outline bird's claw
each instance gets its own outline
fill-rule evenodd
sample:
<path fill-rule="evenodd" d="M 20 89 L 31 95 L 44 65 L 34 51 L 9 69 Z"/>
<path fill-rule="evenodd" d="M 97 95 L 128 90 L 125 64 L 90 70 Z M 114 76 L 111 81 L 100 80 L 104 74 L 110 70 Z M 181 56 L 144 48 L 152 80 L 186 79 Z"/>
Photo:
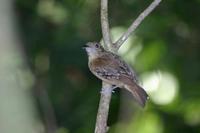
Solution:
<path fill-rule="evenodd" d="M 104 94 L 110 94 L 111 92 L 114 93 L 115 92 L 114 89 L 118 87 L 116 85 L 112 85 L 112 87 L 110 88 L 102 88 L 101 92 L 99 93 Z"/>

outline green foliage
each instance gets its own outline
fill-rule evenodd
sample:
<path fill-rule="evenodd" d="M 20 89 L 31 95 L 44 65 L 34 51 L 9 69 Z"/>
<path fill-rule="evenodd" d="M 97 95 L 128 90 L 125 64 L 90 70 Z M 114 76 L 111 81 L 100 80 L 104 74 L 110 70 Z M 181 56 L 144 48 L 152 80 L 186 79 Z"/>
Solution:
<path fill-rule="evenodd" d="M 28 62 L 30 66 L 37 76 L 36 79 L 45 79 L 45 85 L 57 119 L 58 133 L 92 133 L 94 129 L 100 90 L 101 82 L 90 73 L 87 67 L 87 59 L 86 54 L 81 47 L 88 41 L 99 41 L 101 37 L 99 9 L 99 1 L 91 0 L 40 0 L 36 1 L 32 0 L 15 0 L 16 13 L 19 21 L 19 28 L 22 34 Z M 156 90 L 146 90 L 150 95 L 150 99 L 147 104 L 148 105 L 143 111 L 134 105 L 134 100 L 128 96 L 120 97 L 118 88 L 112 97 L 111 110 L 109 124 L 111 127 L 110 133 L 121 133 L 120 131 L 131 133 L 152 133 L 195 133 L 200 132 L 200 81 L 200 74 L 199 70 L 200 66 L 200 40 L 199 36 L 200 30 L 200 0 L 168 0 L 162 2 L 158 8 L 149 16 L 148 16 L 134 34 L 142 41 L 136 45 L 140 45 L 141 49 L 138 54 L 134 56 L 135 60 L 133 63 L 131 53 L 123 54 L 129 63 L 134 64 L 140 75 L 154 71 L 167 72 L 177 79 L 175 81 L 178 86 L 176 96 L 168 104 L 160 104 L 151 100 L 151 96 L 153 97 Z M 137 0 L 109 0 L 109 7 L 110 25 L 114 28 L 118 26 L 126 29 L 132 21 L 150 2 Z M 165 80 L 165 77 L 161 75 L 155 82 L 163 81 L 159 84 L 153 84 L 154 88 L 158 89 Z M 129 105 L 119 106 L 123 103 L 119 100 L 128 97 Z M 134 40 L 131 44 L 130 51 L 134 51 Z M 165 84 L 166 88 L 171 88 L 170 84 Z M 126 109 L 133 110 L 126 114 Z M 125 119 L 125 120 L 118 119 L 118 116 Z M 41 114 L 42 119 L 44 114 Z"/>

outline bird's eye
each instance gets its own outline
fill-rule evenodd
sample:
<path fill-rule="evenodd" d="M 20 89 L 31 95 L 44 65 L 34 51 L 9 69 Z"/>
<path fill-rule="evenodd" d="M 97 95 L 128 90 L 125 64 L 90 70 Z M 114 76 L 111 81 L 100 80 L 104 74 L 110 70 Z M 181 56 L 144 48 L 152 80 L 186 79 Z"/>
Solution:
<path fill-rule="evenodd" d="M 97 42 L 95 45 L 96 48 L 99 48 L 99 44 Z"/>

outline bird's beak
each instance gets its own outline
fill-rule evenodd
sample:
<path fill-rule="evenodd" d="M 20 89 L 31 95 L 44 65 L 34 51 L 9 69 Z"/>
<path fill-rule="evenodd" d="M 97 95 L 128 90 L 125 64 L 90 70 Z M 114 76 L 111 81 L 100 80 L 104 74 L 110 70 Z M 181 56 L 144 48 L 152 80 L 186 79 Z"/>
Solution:
<path fill-rule="evenodd" d="M 86 49 L 88 47 L 85 43 L 85 45 L 83 45 L 82 49 Z"/>
<path fill-rule="evenodd" d="M 85 49 L 90 46 L 87 45 L 86 43 L 85 46 L 84 44 L 82 48 Z"/>

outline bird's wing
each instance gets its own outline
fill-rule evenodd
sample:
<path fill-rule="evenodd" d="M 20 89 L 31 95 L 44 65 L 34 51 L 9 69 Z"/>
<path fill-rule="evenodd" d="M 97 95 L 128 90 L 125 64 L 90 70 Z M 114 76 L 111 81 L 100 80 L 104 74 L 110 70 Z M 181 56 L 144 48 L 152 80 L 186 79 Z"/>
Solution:
<path fill-rule="evenodd" d="M 123 76 L 127 76 L 133 80 L 134 82 L 138 83 L 137 75 L 134 71 L 130 66 L 131 65 L 129 65 L 119 57 L 119 56 L 112 53 L 111 52 L 112 56 L 109 57 L 114 59 L 110 59 L 112 60 L 114 64 L 118 64 L 119 68 L 118 66 L 118 70 L 119 70 L 122 75 L 123 73 Z"/>
<path fill-rule="evenodd" d="M 112 54 L 109 53 L 109 55 L 105 55 L 98 58 L 93 61 L 92 60 L 91 67 L 92 69 L 96 69 L 92 71 L 95 72 L 95 75 L 101 78 L 102 77 L 108 79 L 125 79 L 131 82 L 133 82 L 131 81 L 137 82 L 136 76 L 135 75 L 133 71 L 130 66 L 123 61 L 119 56 Z"/>
<path fill-rule="evenodd" d="M 112 61 L 110 61 L 106 58 L 107 59 L 102 58 L 98 58 L 96 59 L 90 63 L 90 69 L 92 69 L 91 71 L 98 77 L 108 79 L 119 79 L 120 74 L 119 73 L 118 69 L 116 69 L 113 65 Z"/>

